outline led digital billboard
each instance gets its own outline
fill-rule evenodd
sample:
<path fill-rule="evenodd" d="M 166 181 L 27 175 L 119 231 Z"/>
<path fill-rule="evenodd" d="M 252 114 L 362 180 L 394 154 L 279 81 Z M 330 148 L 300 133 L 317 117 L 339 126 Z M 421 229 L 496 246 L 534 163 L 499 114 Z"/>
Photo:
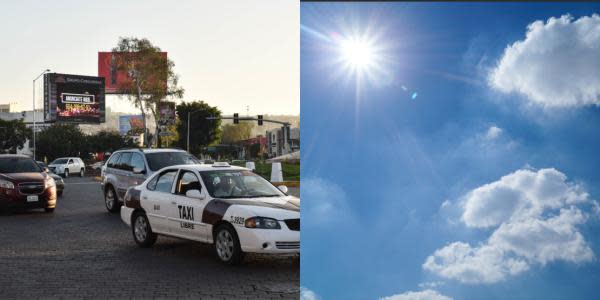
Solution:
<path fill-rule="evenodd" d="M 44 75 L 44 121 L 51 122 L 78 123 L 101 123 L 105 122 L 105 99 L 104 78 L 100 77 L 87 76 L 67 74 L 49 73 Z"/>

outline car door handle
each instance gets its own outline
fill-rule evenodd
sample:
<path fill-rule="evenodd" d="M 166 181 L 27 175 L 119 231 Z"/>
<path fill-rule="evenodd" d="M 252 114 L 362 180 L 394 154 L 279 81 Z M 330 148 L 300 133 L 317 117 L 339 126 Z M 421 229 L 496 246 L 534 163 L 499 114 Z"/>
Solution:
<path fill-rule="evenodd" d="M 147 196 L 143 196 L 142 198 L 143 200 L 147 200 Z"/>
<path fill-rule="evenodd" d="M 171 201 L 171 204 L 175 205 L 178 203 L 175 201 Z"/>

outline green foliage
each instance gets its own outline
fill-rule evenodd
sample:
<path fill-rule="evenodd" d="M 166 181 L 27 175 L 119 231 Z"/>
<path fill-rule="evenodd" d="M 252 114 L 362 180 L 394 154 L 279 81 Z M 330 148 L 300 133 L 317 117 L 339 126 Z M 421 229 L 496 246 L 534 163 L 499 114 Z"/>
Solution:
<path fill-rule="evenodd" d="M 193 112 L 190 116 L 190 152 L 197 155 L 201 153 L 202 148 L 214 143 L 219 140 L 221 133 L 221 120 L 207 120 L 206 117 L 220 117 L 221 113 L 219 109 L 208 104 L 202 101 L 196 101 L 192 102 L 185 102 L 176 106 L 176 111 L 179 121 L 176 126 L 176 130 L 180 139 L 175 144 L 182 149 L 186 149 L 187 145 L 187 138 L 188 112 Z"/>
<path fill-rule="evenodd" d="M 21 120 L 14 120 L 8 121 L 0 119 L 0 151 L 7 153 L 16 153 L 16 151 L 22 149 L 26 140 L 31 138 L 32 134 L 32 130 L 26 127 L 25 123 Z"/>
<path fill-rule="evenodd" d="M 251 138 L 252 132 L 254 126 L 254 122 L 242 121 L 238 124 L 225 124 L 222 129 L 221 143 L 226 144 L 230 144 L 245 140 Z"/>
<path fill-rule="evenodd" d="M 36 144 L 37 148 L 37 157 L 44 158 L 50 161 L 60 157 L 73 156 L 80 157 L 85 160 L 90 158 L 92 153 L 103 152 L 112 152 L 118 149 L 126 147 L 135 147 L 133 140 L 129 138 L 123 138 L 117 131 L 101 131 L 93 135 L 85 135 L 76 125 L 68 124 L 61 124 L 57 123 L 40 132 L 37 136 Z"/>
<path fill-rule="evenodd" d="M 300 163 L 290 163 L 282 162 L 282 169 L 283 177 L 284 181 L 300 181 Z M 259 175 L 268 180 L 270 180 L 271 172 L 272 168 L 272 164 L 264 162 L 255 162 L 256 169 L 254 172 Z M 231 164 L 235 165 L 245 167 L 245 161 L 238 161 Z"/>
<path fill-rule="evenodd" d="M 113 152 L 121 148 L 128 147 L 135 147 L 134 141 L 130 138 L 125 138 L 120 135 L 117 131 L 101 131 L 97 133 L 86 137 L 87 143 L 87 150 L 93 153 L 102 152 Z"/>
<path fill-rule="evenodd" d="M 51 161 L 58 157 L 75 156 L 85 159 L 89 157 L 88 152 L 88 147 L 84 133 L 75 125 L 69 124 L 61 124 L 57 123 L 45 129 L 38 134 L 36 138 L 36 154 L 39 159 L 44 158 L 48 161 Z"/>

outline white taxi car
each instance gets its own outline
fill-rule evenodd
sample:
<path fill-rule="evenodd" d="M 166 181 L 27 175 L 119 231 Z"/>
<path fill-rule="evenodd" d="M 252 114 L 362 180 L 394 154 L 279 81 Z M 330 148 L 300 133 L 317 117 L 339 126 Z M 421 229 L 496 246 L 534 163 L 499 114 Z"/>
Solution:
<path fill-rule="evenodd" d="M 129 188 L 124 198 L 124 205 L 120 211 L 122 220 L 131 227 L 135 242 L 142 247 L 151 247 L 155 242 L 158 234 L 171 236 L 213 244 L 218 258 L 228 264 L 236 264 L 242 261 L 245 252 L 266 253 L 300 253 L 300 199 L 287 195 L 287 187 L 283 186 L 277 187 L 248 169 L 229 165 L 225 163 L 216 163 L 211 165 L 180 165 L 163 168 L 138 186 Z"/>

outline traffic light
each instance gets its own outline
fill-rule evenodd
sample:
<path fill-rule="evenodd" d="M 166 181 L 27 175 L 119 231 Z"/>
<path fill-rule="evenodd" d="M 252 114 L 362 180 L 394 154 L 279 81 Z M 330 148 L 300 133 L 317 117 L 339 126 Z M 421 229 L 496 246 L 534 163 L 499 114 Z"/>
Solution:
<path fill-rule="evenodd" d="M 233 122 L 235 124 L 239 124 L 239 115 L 238 113 L 234 113 L 234 117 Z"/>
<path fill-rule="evenodd" d="M 258 115 L 258 125 L 261 126 L 263 125 L 263 115 Z"/>

